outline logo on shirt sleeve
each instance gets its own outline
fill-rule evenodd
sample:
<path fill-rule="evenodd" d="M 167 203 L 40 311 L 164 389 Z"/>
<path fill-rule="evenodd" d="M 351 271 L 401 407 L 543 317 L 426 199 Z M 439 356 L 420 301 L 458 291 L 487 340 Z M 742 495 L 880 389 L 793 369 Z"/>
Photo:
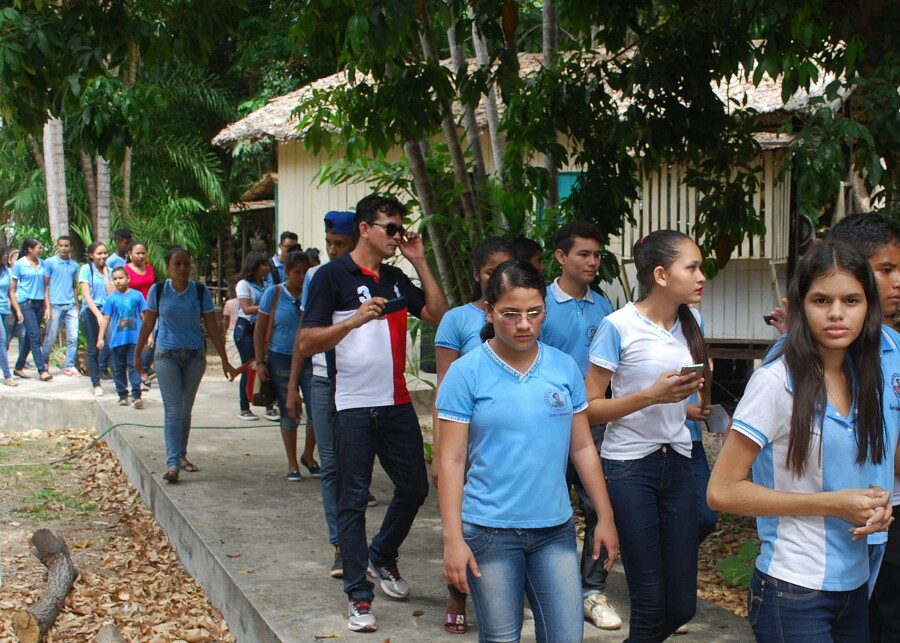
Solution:
<path fill-rule="evenodd" d="M 555 417 L 563 415 L 567 415 L 571 413 L 571 406 L 569 402 L 568 394 L 564 391 L 553 388 L 549 388 L 544 395 L 544 402 L 551 412 L 549 417 Z"/>

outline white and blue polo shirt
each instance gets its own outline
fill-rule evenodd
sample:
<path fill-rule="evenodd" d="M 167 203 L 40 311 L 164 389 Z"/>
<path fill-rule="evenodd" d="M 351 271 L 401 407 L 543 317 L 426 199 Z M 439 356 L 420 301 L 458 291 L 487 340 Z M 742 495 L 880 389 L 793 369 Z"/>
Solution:
<path fill-rule="evenodd" d="M 732 428 L 755 442 L 761 449 L 752 466 L 753 482 L 774 490 L 797 493 L 818 493 L 850 488 L 867 488 L 871 473 L 869 464 L 856 464 L 857 445 L 855 400 L 850 419 L 843 417 L 828 403 L 819 430 L 811 434 L 810 455 L 803 478 L 797 478 L 788 466 L 786 460 L 793 409 L 792 381 L 782 358 L 762 366 L 753 374 L 735 411 Z M 853 543 L 850 523 L 834 516 L 759 516 L 756 521 L 762 548 L 756 562 L 757 569 L 776 578 L 813 590 L 846 591 L 855 589 L 866 583 L 869 575 L 868 547 L 865 538 Z"/>
<path fill-rule="evenodd" d="M 667 330 L 645 318 L 631 302 L 602 320 L 592 342 L 589 355 L 590 363 L 613 372 L 611 383 L 612 397 L 622 397 L 644 390 L 653 384 L 664 370 L 679 370 L 693 361 L 680 321 L 676 322 L 671 330 Z M 608 423 L 601 451 L 603 458 L 615 460 L 633 460 L 645 457 L 667 443 L 682 456 L 691 457 L 692 444 L 691 435 L 685 424 L 688 400 L 682 402 L 653 404 L 621 418 Z M 699 324 L 699 312 L 691 309 Z"/>
<path fill-rule="evenodd" d="M 883 324 L 881 342 L 881 363 L 884 382 L 883 399 L 883 414 L 885 426 L 885 460 L 879 465 L 873 465 L 874 469 L 872 483 L 892 492 L 892 506 L 900 505 L 900 478 L 894 468 L 894 455 L 900 439 L 900 333 Z M 878 532 L 867 537 L 869 544 L 879 544 L 887 541 L 887 532 Z"/>
<path fill-rule="evenodd" d="M 435 346 L 456 351 L 461 356 L 469 352 L 483 343 L 480 334 L 486 323 L 485 311 L 481 310 L 472 302 L 449 310 L 443 317 L 438 327 L 435 339 Z"/>
<path fill-rule="evenodd" d="M 588 288 L 584 297 L 576 300 L 559 287 L 558 278 L 549 285 L 545 303 L 547 314 L 542 326 L 541 341 L 562 351 L 573 357 L 581 370 L 583 379 L 587 375 L 591 343 L 602 320 L 613 311 L 612 305 L 603 295 Z"/>
<path fill-rule="evenodd" d="M 404 295 L 408 307 L 371 321 L 349 332 L 327 356 L 330 376 L 335 382 L 335 403 L 337 410 L 406 404 L 412 402 L 405 381 L 407 322 L 408 312 L 419 318 L 425 303 L 424 293 L 399 268 L 381 263 L 378 275 L 358 266 L 348 252 L 341 257 L 322 266 L 311 281 L 307 304 L 301 324 L 302 328 L 331 326 L 354 316 L 361 304 L 377 296 L 390 300 Z"/>
<path fill-rule="evenodd" d="M 468 455 L 470 462 L 463 493 L 462 520 L 478 525 L 501 528 L 537 528 L 561 525 L 573 515 L 565 478 L 573 416 L 587 408 L 584 384 L 577 365 L 569 355 L 540 343 L 536 360 L 526 373 L 519 373 L 498 357 L 486 342 L 453 362 L 441 384 L 436 401 L 439 419 L 468 424 Z"/>

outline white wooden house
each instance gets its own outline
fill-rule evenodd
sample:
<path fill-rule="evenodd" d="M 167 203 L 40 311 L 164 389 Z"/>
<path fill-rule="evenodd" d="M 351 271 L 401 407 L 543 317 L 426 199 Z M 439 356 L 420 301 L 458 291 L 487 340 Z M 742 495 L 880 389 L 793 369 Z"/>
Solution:
<path fill-rule="evenodd" d="M 790 170 L 787 149 L 790 137 L 762 131 L 758 136 L 761 147 L 759 192 L 754 196 L 754 207 L 765 216 L 766 236 L 745 240 L 734 252 L 728 265 L 708 283 L 700 309 L 714 357 L 742 357 L 759 354 L 775 335 L 762 318 L 776 306 L 786 289 L 787 264 L 789 260 L 792 219 Z M 315 178 L 326 156 L 310 154 L 302 143 L 303 134 L 291 111 L 314 91 L 347 83 L 346 74 L 338 73 L 280 97 L 220 132 L 212 142 L 221 146 L 234 146 L 246 141 L 269 139 L 277 144 L 278 178 L 276 201 L 276 231 L 291 230 L 299 234 L 302 245 L 324 247 L 323 215 L 330 209 L 351 210 L 357 201 L 372 190 L 365 184 L 319 185 Z M 628 225 L 621 236 L 612 240 L 612 249 L 623 265 L 624 283 L 605 285 L 613 304 L 621 305 L 634 296 L 634 271 L 630 256 L 633 242 L 654 229 L 673 228 L 691 234 L 697 213 L 698 194 L 683 184 L 685 168 L 674 164 L 655 173 L 640 176 L 642 194 L 634 206 L 635 226 Z M 758 87 L 735 78 L 715 88 L 725 104 L 746 103 L 771 123 L 783 121 L 808 104 L 809 96 L 801 91 L 786 104 L 781 99 L 781 86 L 766 77 Z M 492 157 L 484 114 L 476 112 L 483 129 L 481 140 L 488 172 L 492 171 Z M 540 55 L 520 54 L 520 68 L 525 74 L 540 65 Z M 571 190 L 577 172 L 561 172 L 560 192 L 563 197 Z M 823 77 L 811 93 L 821 95 L 829 79 Z M 404 152 L 399 148 L 392 152 L 388 160 L 398 160 Z"/>

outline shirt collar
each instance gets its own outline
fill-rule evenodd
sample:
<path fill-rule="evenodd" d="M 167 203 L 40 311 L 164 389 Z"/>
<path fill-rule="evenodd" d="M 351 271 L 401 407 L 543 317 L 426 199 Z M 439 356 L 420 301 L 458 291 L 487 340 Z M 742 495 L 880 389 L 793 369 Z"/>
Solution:
<path fill-rule="evenodd" d="M 525 382 L 538 368 L 542 360 L 543 354 L 542 344 L 538 341 L 538 353 L 533 363 L 525 373 L 519 372 L 504 361 L 496 354 L 490 346 L 489 342 L 485 341 L 482 345 L 491 359 L 502 369 L 517 379 L 521 382 Z"/>
<path fill-rule="evenodd" d="M 560 278 L 558 276 L 550 285 L 550 291 L 557 302 L 562 303 L 575 299 L 563 290 L 558 283 Z M 594 297 L 593 292 L 590 287 L 588 287 L 584 296 L 577 301 L 585 301 L 592 304 L 594 303 Z"/>

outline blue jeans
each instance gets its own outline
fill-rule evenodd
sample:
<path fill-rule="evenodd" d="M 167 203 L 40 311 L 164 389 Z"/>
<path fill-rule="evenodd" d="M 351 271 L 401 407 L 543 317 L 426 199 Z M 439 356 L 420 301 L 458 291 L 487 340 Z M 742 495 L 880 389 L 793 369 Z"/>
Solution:
<path fill-rule="evenodd" d="M 85 338 L 87 345 L 87 359 L 88 371 L 93 388 L 100 386 L 100 379 L 99 350 L 96 345 L 99 334 L 99 323 L 93 313 L 87 306 L 83 306 L 81 314 L 81 319 Z"/>
<path fill-rule="evenodd" d="M 19 355 L 15 366 L 16 370 L 23 370 L 29 351 L 33 354 L 36 369 L 41 373 L 48 369 L 41 349 L 40 332 L 40 325 L 44 311 L 44 300 L 24 300 L 19 302 L 19 306 L 22 312 L 26 341 L 20 341 Z"/>
<path fill-rule="evenodd" d="M 845 591 L 828 591 L 808 589 L 771 577 L 755 569 L 748 594 L 748 618 L 757 640 L 761 642 L 780 641 L 795 643 L 868 643 L 868 591 L 865 583 L 855 590 Z"/>
<path fill-rule="evenodd" d="M 695 486 L 691 460 L 677 453 L 667 444 L 645 457 L 626 461 L 603 459 L 602 463 L 615 518 L 631 604 L 629 642 L 661 642 L 694 616 L 696 608 L 697 578 L 697 540 L 698 536 Z"/>
<path fill-rule="evenodd" d="M 58 339 L 60 328 L 64 321 L 67 341 L 65 359 L 63 368 L 73 367 L 76 359 L 78 342 L 79 313 L 77 303 L 69 304 L 51 304 L 50 318 L 45 329 L 45 338 L 42 347 L 44 357 L 48 360 L 52 349 Z"/>
<path fill-rule="evenodd" d="M 478 579 L 468 572 L 468 581 L 479 627 L 479 642 L 519 642 L 523 623 L 523 599 L 527 594 L 534 616 L 537 642 L 582 642 L 584 622 L 574 522 L 570 520 L 556 527 L 523 529 L 483 527 L 463 521 L 463 535 L 477 562 L 482 575 Z"/>
<path fill-rule="evenodd" d="M 180 461 L 185 458 L 190 429 L 192 408 L 199 385 L 206 368 L 206 349 L 168 349 L 156 348 L 156 370 L 159 387 L 164 407 L 164 430 L 167 468 L 180 468 Z"/>
<path fill-rule="evenodd" d="M 604 593 L 608 574 L 604 567 L 604 563 L 608 556 L 606 548 L 602 546 L 599 558 L 595 560 L 592 555 L 594 544 L 594 532 L 598 523 L 598 518 L 595 508 L 578 476 L 574 466 L 570 461 L 567 468 L 567 482 L 574 487 L 585 516 L 585 536 L 580 564 L 582 592 L 584 597 L 591 595 Z M 601 448 L 605 431 L 605 424 L 591 426 L 591 431 L 598 454 Z"/>
<path fill-rule="evenodd" d="M 335 546 L 340 545 L 337 526 L 337 459 L 335 439 L 336 413 L 331 382 L 330 378 L 313 375 L 311 379 L 310 397 L 306 402 L 311 412 L 321 471 L 320 483 L 323 507 L 328 533 L 329 542 Z"/>
<path fill-rule="evenodd" d="M 408 534 L 417 513 L 427 496 L 429 488 L 421 432 L 416 414 L 411 403 L 394 406 L 368 407 L 338 411 L 337 451 L 338 455 L 338 529 L 343 560 L 344 590 L 352 600 L 373 600 L 373 584 L 365 577 L 369 560 L 379 566 L 393 566 L 399 554 L 399 548 Z M 375 455 L 394 485 L 394 493 L 379 531 L 368 548 L 365 517 Z"/>
<path fill-rule="evenodd" d="M 255 352 L 253 341 L 253 337 L 255 326 L 256 325 L 243 318 L 238 318 L 235 326 L 233 338 L 241 359 L 242 364 L 254 358 Z M 247 377 L 246 370 L 241 374 L 239 385 L 239 402 L 241 411 L 250 411 L 250 401 L 247 392 L 246 381 Z"/>
<path fill-rule="evenodd" d="M 706 498 L 708 485 L 711 473 L 702 441 L 693 441 L 692 445 L 691 462 L 693 468 L 696 496 L 696 507 L 698 522 L 698 546 L 715 530 L 719 515 L 709 507 Z"/>
<path fill-rule="evenodd" d="M 270 378 L 274 385 L 277 397 L 277 401 L 280 417 L 280 428 L 288 430 L 297 430 L 297 423 L 292 420 L 287 412 L 286 402 L 288 381 L 290 377 L 292 356 L 273 352 L 269 352 L 267 361 L 268 373 Z"/>
<path fill-rule="evenodd" d="M 3 376 L 6 380 L 12 377 L 8 362 L 8 343 L 7 336 L 8 320 L 9 314 L 3 315 L 4 319 L 0 323 L 0 347 L 3 347 L 0 351 L 0 369 L 2 369 Z"/>
<path fill-rule="evenodd" d="M 314 426 L 311 408 L 311 392 L 312 370 L 312 363 L 311 359 L 306 359 L 301 374 L 299 383 L 302 397 L 304 401 L 305 419 L 305 423 L 306 427 L 310 427 Z"/>
<path fill-rule="evenodd" d="M 132 397 L 136 399 L 141 397 L 141 377 L 134 366 L 134 344 L 126 344 L 111 348 L 111 362 L 116 389 L 119 398 L 126 397 L 129 381 L 131 385 Z"/>

